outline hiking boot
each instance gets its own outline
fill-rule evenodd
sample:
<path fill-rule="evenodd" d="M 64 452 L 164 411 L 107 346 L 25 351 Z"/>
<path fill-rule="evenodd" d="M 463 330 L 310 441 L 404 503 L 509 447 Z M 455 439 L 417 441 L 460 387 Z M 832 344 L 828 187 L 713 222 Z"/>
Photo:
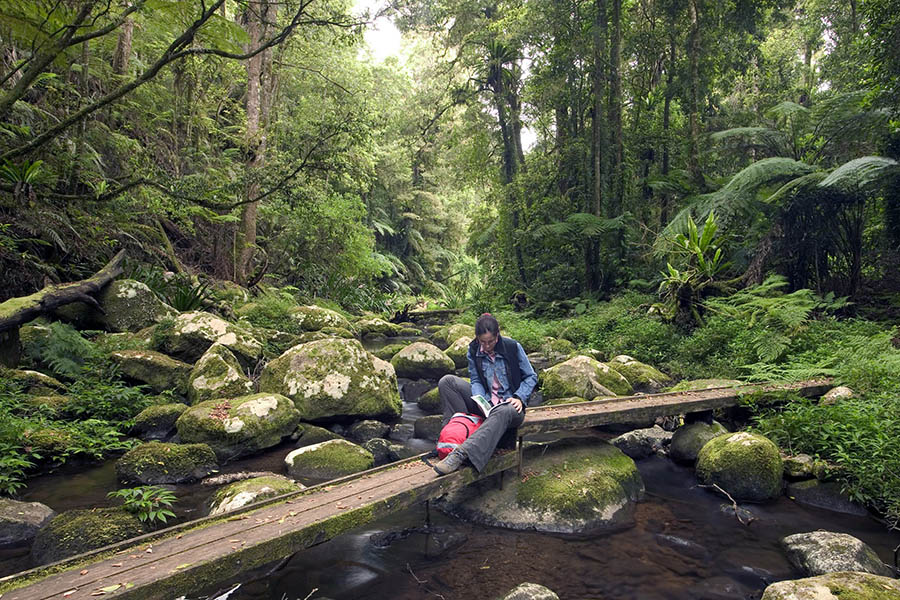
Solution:
<path fill-rule="evenodd" d="M 441 476 L 451 473 L 459 469 L 466 462 L 466 456 L 459 450 L 454 450 L 442 460 L 433 466 L 434 470 Z"/>

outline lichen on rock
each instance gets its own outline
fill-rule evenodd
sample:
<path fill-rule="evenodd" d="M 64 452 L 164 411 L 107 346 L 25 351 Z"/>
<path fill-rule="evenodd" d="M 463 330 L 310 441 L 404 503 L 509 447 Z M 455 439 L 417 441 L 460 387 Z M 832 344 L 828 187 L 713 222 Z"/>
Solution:
<path fill-rule="evenodd" d="M 164 354 L 148 350 L 123 350 L 111 353 L 110 358 L 118 364 L 121 372 L 128 377 L 148 385 L 156 392 L 171 390 L 182 396 L 186 395 L 188 391 L 188 377 L 192 367 L 188 364 L 174 359 Z"/>
<path fill-rule="evenodd" d="M 843 571 L 803 579 L 782 581 L 769 585 L 765 590 L 761 600 L 900 600 L 900 581 L 891 578 L 859 572 Z"/>
<path fill-rule="evenodd" d="M 395 337 L 401 335 L 402 327 L 398 325 L 376 317 L 365 317 L 355 321 L 355 327 L 360 336 L 378 336 Z"/>
<path fill-rule="evenodd" d="M 603 396 L 629 395 L 633 391 L 628 381 L 620 374 L 605 364 L 587 356 L 579 355 L 547 369 L 543 374 L 542 392 L 545 399 L 550 399 L 576 396 L 590 400 Z"/>
<path fill-rule="evenodd" d="M 206 312 L 196 311 L 179 314 L 164 331 L 159 332 L 161 348 L 163 352 L 179 358 L 187 362 L 194 363 L 216 342 L 230 349 L 244 365 L 253 365 L 262 356 L 262 345 L 247 330 Z"/>
<path fill-rule="evenodd" d="M 223 514 L 265 499 L 301 490 L 303 486 L 286 477 L 274 474 L 242 480 L 223 486 L 214 493 L 209 502 L 210 508 L 208 514 L 213 515 Z"/>
<path fill-rule="evenodd" d="M 211 346 L 196 363 L 190 373 L 188 389 L 188 397 L 192 404 L 215 399 L 235 397 L 249 394 L 253 392 L 253 383 L 244 373 L 239 362 L 232 352 L 222 344 L 216 343 Z"/>
<path fill-rule="evenodd" d="M 427 342 L 416 342 L 407 346 L 392 357 L 391 364 L 395 370 L 398 377 L 413 379 L 438 379 L 444 375 L 452 373 L 455 367 L 453 360 L 437 347 Z"/>
<path fill-rule="evenodd" d="M 218 466 L 216 456 L 208 444 L 176 444 L 153 441 L 138 446 L 130 450 L 116 462 L 116 471 L 119 481 L 126 483 L 137 483 L 143 485 L 172 484 L 198 480 L 215 471 Z"/>
<path fill-rule="evenodd" d="M 331 440 L 296 449 L 288 454 L 284 459 L 289 476 L 316 479 L 331 479 L 348 475 L 369 469 L 374 466 L 374 457 L 370 452 L 357 445 L 345 440 Z"/>
<path fill-rule="evenodd" d="M 441 327 L 436 330 L 432 337 L 436 343 L 444 347 L 448 346 L 452 343 L 461 338 L 466 338 L 470 343 L 475 337 L 475 329 L 472 325 L 457 323 L 453 323 Z"/>
<path fill-rule="evenodd" d="M 807 576 L 814 576 L 843 571 L 863 572 L 888 577 L 894 576 L 892 570 L 884 564 L 872 548 L 857 538 L 848 534 L 825 531 L 815 531 L 811 532 L 794 534 L 781 539 L 781 543 L 792 565 Z"/>
<path fill-rule="evenodd" d="M 98 317 L 101 323 L 109 330 L 115 332 L 135 332 L 159 322 L 164 319 L 174 317 L 177 311 L 159 299 L 153 291 L 145 284 L 135 280 L 123 279 L 112 282 L 102 289 L 98 297 L 98 302 L 103 312 Z"/>
<path fill-rule="evenodd" d="M 641 362 L 627 355 L 617 355 L 606 364 L 624 376 L 635 390 L 648 393 L 658 393 L 665 387 L 671 384 L 672 378 L 652 366 Z"/>
<path fill-rule="evenodd" d="M 777 498 L 781 494 L 783 469 L 782 460 L 777 446 L 762 435 L 745 432 L 718 435 L 704 445 L 698 455 L 696 467 L 697 477 L 706 485 L 717 485 L 721 487 L 737 501 L 762 502 Z"/>
<path fill-rule="evenodd" d="M 464 368 L 468 366 L 468 357 L 467 359 L 469 345 L 473 338 L 462 336 L 457 339 L 443 352 L 453 360 L 455 367 L 459 369 Z"/>

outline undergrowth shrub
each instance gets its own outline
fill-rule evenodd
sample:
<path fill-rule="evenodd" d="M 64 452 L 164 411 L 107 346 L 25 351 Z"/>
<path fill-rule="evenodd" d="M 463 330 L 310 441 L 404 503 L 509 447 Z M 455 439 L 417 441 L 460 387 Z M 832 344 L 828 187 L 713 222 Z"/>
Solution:
<path fill-rule="evenodd" d="M 237 309 L 236 314 L 244 320 L 255 326 L 268 328 L 293 333 L 299 332 L 298 324 L 289 314 L 299 306 L 296 300 L 288 293 L 279 293 L 270 291 L 259 296 L 252 301 Z"/>
<path fill-rule="evenodd" d="M 59 322 L 53 322 L 48 326 L 49 334 L 41 336 L 35 336 L 23 345 L 23 350 L 27 358 L 31 360 L 34 364 L 44 366 L 57 376 L 70 379 L 78 377 L 86 363 L 98 358 L 99 354 L 94 344 L 83 337 L 81 333 L 70 325 Z"/>

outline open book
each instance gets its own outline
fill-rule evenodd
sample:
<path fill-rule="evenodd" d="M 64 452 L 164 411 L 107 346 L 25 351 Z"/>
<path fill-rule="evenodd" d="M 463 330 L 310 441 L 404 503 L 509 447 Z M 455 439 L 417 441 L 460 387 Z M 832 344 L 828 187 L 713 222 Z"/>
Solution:
<path fill-rule="evenodd" d="M 493 404 L 481 395 L 473 395 L 471 398 L 477 406 L 486 419 L 493 410 L 502 405 L 508 403 L 508 400 Z"/>

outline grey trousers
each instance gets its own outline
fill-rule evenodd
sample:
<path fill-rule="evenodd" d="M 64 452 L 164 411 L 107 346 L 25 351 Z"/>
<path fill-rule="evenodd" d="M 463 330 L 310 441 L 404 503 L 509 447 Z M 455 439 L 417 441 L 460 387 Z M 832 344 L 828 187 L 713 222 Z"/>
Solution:
<path fill-rule="evenodd" d="M 489 417 L 481 425 L 459 448 L 480 473 L 491 457 L 504 433 L 511 428 L 517 428 L 524 420 L 524 410 L 520 414 L 512 405 L 506 404 L 491 412 Z M 454 414 L 458 412 L 481 415 L 480 411 L 471 399 L 471 383 L 455 375 L 445 375 L 439 382 L 439 392 L 443 413 L 442 427 L 446 425 Z"/>

